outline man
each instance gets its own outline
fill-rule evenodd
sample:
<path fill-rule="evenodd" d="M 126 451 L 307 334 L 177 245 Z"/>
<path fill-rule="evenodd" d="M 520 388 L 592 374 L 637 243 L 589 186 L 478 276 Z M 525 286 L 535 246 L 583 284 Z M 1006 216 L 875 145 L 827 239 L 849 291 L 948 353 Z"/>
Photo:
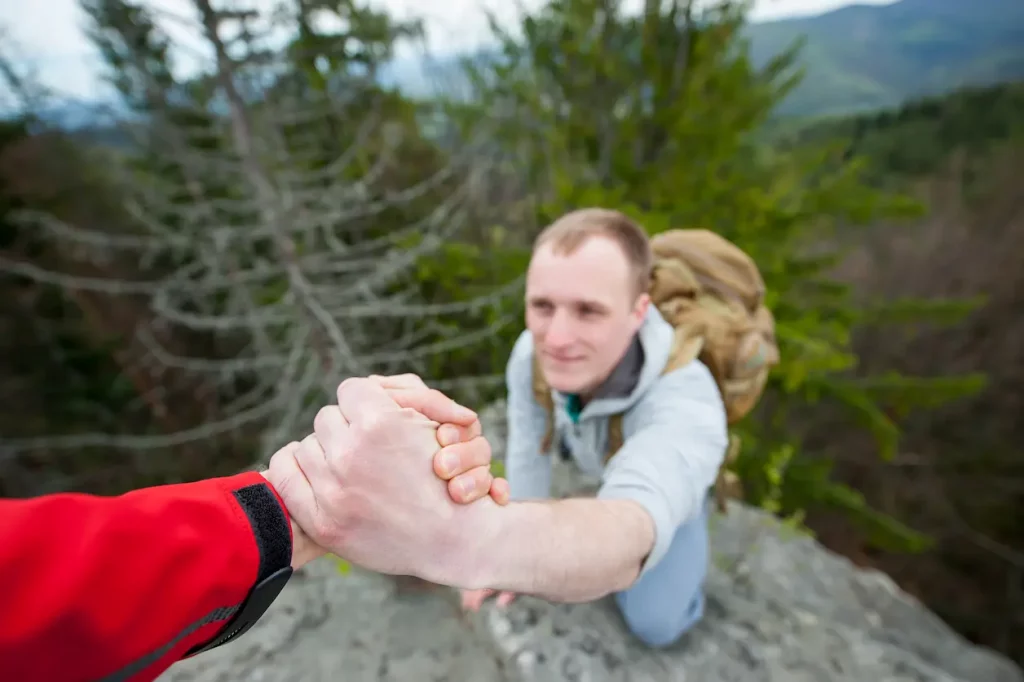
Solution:
<path fill-rule="evenodd" d="M 538 572 L 547 575 L 546 597 L 559 600 L 593 599 L 612 592 L 629 628 L 650 647 L 669 646 L 700 619 L 703 612 L 703 584 L 708 562 L 707 499 L 728 445 L 726 411 L 711 372 L 698 360 L 663 375 L 675 332 L 651 303 L 647 293 L 653 259 L 648 239 L 642 229 L 621 213 L 594 208 L 569 213 L 547 228 L 536 240 L 526 279 L 526 331 L 518 338 L 507 364 L 508 434 L 506 472 L 513 501 L 508 509 L 551 495 L 551 453 L 541 451 L 549 415 L 532 394 L 533 362 L 537 361 L 553 393 L 555 416 L 552 446 L 585 472 L 602 479 L 596 498 L 556 501 L 545 504 L 546 524 L 537 527 L 531 542 L 552 551 L 538 555 Z M 622 413 L 623 446 L 605 463 L 610 415 Z M 463 592 L 463 606 L 475 610 L 494 589 Z M 514 593 L 506 591 L 498 596 L 499 605 L 509 603 Z"/>
<path fill-rule="evenodd" d="M 489 474 L 490 449 L 475 414 L 410 376 L 349 380 L 339 390 L 339 405 L 326 407 L 318 413 L 313 434 L 276 452 L 266 473 L 252 472 L 195 482 L 142 489 L 111 498 L 72 493 L 17 500 L 0 500 L 0 581 L 4 586 L 0 607 L 0 668 L 3 679 L 48 682 L 83 680 L 152 680 L 177 660 L 235 640 L 262 615 L 295 570 L 327 551 L 384 570 L 451 577 L 434 545 L 444 545 L 452 530 L 436 524 L 409 524 L 409 516 L 384 510 L 368 521 L 385 529 L 378 537 L 366 537 L 364 493 L 378 485 L 375 476 L 389 476 L 386 459 L 397 449 L 402 456 L 398 465 L 419 469 L 418 487 L 427 489 L 435 506 L 465 504 L 489 494 L 500 502 L 507 498 L 507 487 Z M 384 484 L 398 507 L 421 498 Z M 414 548 L 407 540 L 412 534 L 422 543 Z M 319 442 L 329 443 L 331 458 L 325 454 Z M 420 513 L 421 507 L 405 507 L 406 512 Z M 304 533 L 296 518 L 310 525 Z"/>

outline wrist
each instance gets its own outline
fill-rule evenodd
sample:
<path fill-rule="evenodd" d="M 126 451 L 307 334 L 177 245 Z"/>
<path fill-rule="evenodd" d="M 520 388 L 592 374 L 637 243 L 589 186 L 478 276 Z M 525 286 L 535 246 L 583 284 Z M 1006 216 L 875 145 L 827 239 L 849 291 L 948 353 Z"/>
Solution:
<path fill-rule="evenodd" d="M 297 570 L 306 564 L 326 554 L 326 550 L 313 541 L 294 520 L 291 520 L 292 538 L 292 542 L 293 548 L 291 565 L 293 570 Z"/>
<path fill-rule="evenodd" d="M 490 589 L 528 594 L 533 590 L 536 564 L 535 554 L 531 549 L 537 539 L 529 529 L 543 528 L 550 513 L 550 505 L 527 502 L 512 502 L 504 506 L 490 505 L 486 514 L 482 514 L 479 530 L 469 537 L 476 537 L 469 550 L 471 568 L 463 581 L 469 589 Z"/>
<path fill-rule="evenodd" d="M 290 524 L 292 549 L 291 566 L 293 570 L 297 570 L 308 563 L 328 553 L 308 536 L 293 518 L 283 498 L 278 494 L 284 506 Z M 276 487 L 266 471 L 260 473 L 276 491 Z"/>

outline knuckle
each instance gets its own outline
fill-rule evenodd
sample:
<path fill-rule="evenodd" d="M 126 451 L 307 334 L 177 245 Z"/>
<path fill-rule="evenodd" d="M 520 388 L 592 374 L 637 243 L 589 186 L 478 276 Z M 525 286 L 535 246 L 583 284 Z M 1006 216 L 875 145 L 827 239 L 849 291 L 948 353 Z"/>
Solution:
<path fill-rule="evenodd" d="M 271 457 L 267 465 L 272 465 L 275 461 L 280 464 L 286 457 L 295 455 L 301 447 L 301 443 L 297 441 L 292 440 L 277 450 Z"/>
<path fill-rule="evenodd" d="M 317 542 L 323 546 L 330 548 L 338 545 L 338 530 L 337 525 L 332 518 L 325 514 L 321 513 L 317 513 L 313 519 L 313 529 L 307 529 L 307 533 L 311 535 Z"/>
<path fill-rule="evenodd" d="M 366 416 L 359 421 L 360 430 L 367 436 L 376 436 L 389 427 L 389 422 L 388 415 L 379 412 L 375 412 Z"/>
<path fill-rule="evenodd" d="M 347 395 L 356 391 L 368 380 L 360 377 L 350 377 L 343 380 L 339 385 L 337 392 L 338 396 Z"/>
<path fill-rule="evenodd" d="M 329 420 L 329 414 L 331 410 L 337 409 L 335 406 L 331 405 L 320 407 L 315 416 L 313 423 L 315 432 L 323 432 L 328 428 Z"/>
<path fill-rule="evenodd" d="M 304 438 L 295 452 L 296 459 L 304 459 L 316 453 L 321 448 L 318 440 L 314 434 L 310 434 Z"/>
<path fill-rule="evenodd" d="M 486 464 L 490 462 L 492 457 L 492 451 L 491 446 L 488 440 L 482 436 L 478 436 L 469 442 L 472 449 L 471 452 L 472 460 L 477 463 L 482 464 Z"/>

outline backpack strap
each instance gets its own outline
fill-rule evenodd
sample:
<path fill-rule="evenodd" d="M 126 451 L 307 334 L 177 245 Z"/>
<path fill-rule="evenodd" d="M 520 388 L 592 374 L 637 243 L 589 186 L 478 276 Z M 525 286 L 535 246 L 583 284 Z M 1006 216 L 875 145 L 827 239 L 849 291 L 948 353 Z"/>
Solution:
<path fill-rule="evenodd" d="M 605 465 L 615 455 L 622 446 L 624 442 L 623 427 L 623 413 L 618 413 L 610 416 L 608 420 L 608 445 L 604 459 Z"/>
<path fill-rule="evenodd" d="M 718 510 L 724 514 L 727 510 L 727 498 L 741 499 L 742 495 L 742 487 L 739 478 L 729 467 L 737 460 L 742 442 L 737 434 L 730 433 L 729 442 L 725 456 L 720 466 L 712 488 Z M 668 361 L 661 375 L 669 373 L 699 358 L 703 344 L 700 339 L 689 338 L 678 330 Z M 608 445 L 604 460 L 606 465 L 624 444 L 623 421 L 623 413 L 617 413 L 608 418 Z"/>
<path fill-rule="evenodd" d="M 738 475 L 728 468 L 737 460 L 742 442 L 737 434 L 730 434 L 728 448 L 713 485 L 713 490 L 717 508 L 722 513 L 727 513 L 727 498 L 742 499 L 742 486 Z"/>
<path fill-rule="evenodd" d="M 554 408 L 554 402 L 548 385 L 545 379 L 536 354 L 534 354 L 532 361 L 532 389 L 535 400 L 544 408 L 547 413 L 546 425 L 541 444 L 541 455 L 550 452 L 553 440 L 555 419 Z"/>

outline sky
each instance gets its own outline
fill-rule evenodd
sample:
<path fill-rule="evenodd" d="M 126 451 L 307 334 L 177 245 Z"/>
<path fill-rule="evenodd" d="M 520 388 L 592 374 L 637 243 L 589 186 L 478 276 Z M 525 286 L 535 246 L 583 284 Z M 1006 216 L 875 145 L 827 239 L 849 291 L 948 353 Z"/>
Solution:
<path fill-rule="evenodd" d="M 78 6 L 78 0 L 0 0 L 0 35 L 15 42 L 3 50 L 31 67 L 44 84 L 63 97 L 92 100 L 102 97 L 99 58 L 81 29 L 86 19 Z M 474 47 L 487 39 L 488 29 L 482 7 L 497 11 L 497 16 L 509 26 L 515 20 L 519 3 L 529 9 L 543 4 L 543 0 L 371 0 L 376 6 L 385 6 L 399 17 L 418 16 L 424 18 L 428 31 L 428 48 L 431 53 L 455 52 Z M 190 0 L 149 0 L 146 4 L 159 10 L 161 25 L 181 48 L 178 57 L 186 69 L 189 61 L 196 58 L 199 41 L 195 38 L 196 28 Z M 764 20 L 821 13 L 849 4 L 851 0 L 755 0 L 752 20 Z M 277 0 L 250 0 L 246 5 L 272 7 Z M 859 4 L 885 4 L 893 0 L 859 0 Z M 641 5 L 643 0 L 626 0 L 626 5 Z"/>

